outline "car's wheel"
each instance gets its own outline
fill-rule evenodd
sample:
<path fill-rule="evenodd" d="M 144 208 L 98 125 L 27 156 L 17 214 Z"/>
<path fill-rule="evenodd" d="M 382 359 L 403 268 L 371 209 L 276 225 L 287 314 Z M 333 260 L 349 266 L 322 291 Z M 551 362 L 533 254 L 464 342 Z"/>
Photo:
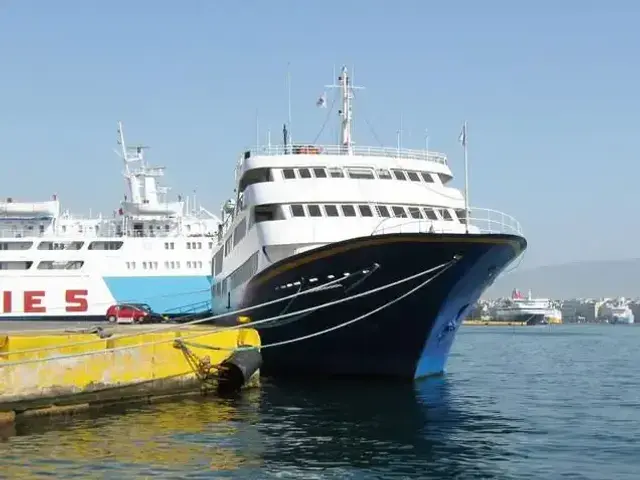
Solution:
<path fill-rule="evenodd" d="M 108 317 L 108 322 L 113 323 L 115 323 L 117 319 L 116 318 L 116 317 L 112 315 Z"/>

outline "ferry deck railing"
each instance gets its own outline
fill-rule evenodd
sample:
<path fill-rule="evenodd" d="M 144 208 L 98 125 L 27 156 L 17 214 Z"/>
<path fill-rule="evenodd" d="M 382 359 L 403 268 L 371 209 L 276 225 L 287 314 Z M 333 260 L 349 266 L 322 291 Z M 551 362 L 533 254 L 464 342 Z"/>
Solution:
<path fill-rule="evenodd" d="M 469 215 L 468 220 L 471 234 L 508 234 L 522 236 L 523 232 L 520 223 L 512 216 L 498 210 L 474 207 L 469 209 Z M 464 232 L 466 223 L 464 218 L 459 219 L 461 223 L 441 220 L 413 219 L 405 219 L 393 217 L 382 220 L 372 232 L 371 235 L 394 233 L 424 232 L 437 233 Z"/>
<path fill-rule="evenodd" d="M 251 147 L 245 154 L 250 156 L 301 155 L 348 155 L 347 147 L 339 145 L 306 145 L 295 145 L 264 145 Z M 374 157 L 383 157 L 422 160 L 447 165 L 447 159 L 446 155 L 439 153 L 425 150 L 387 147 L 379 147 L 351 145 L 351 155 Z"/>

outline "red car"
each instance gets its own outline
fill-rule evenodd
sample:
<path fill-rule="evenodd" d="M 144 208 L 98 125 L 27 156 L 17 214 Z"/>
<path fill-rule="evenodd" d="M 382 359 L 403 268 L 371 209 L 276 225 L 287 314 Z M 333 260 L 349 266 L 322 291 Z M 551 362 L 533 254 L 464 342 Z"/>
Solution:
<path fill-rule="evenodd" d="M 110 306 L 106 313 L 107 320 L 112 323 L 140 323 L 157 322 L 165 320 L 162 316 L 152 311 L 151 307 L 149 305 L 140 303 L 129 303 L 125 304 L 117 304 Z"/>

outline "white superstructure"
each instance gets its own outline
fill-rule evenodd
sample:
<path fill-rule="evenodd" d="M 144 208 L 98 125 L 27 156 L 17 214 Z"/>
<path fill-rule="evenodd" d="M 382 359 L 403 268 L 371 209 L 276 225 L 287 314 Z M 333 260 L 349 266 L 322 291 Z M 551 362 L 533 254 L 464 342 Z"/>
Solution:
<path fill-rule="evenodd" d="M 608 300 L 600 307 L 600 317 L 612 324 L 635 324 L 635 317 L 625 298 L 623 297 L 613 300 Z"/>
<path fill-rule="evenodd" d="M 500 321 L 510 321 L 525 322 L 531 324 L 558 324 L 562 323 L 562 314 L 560 309 L 548 298 L 533 298 L 530 290 L 525 298 L 517 289 L 512 292 L 512 298 L 504 302 L 495 308 L 495 313 L 496 319 Z"/>
<path fill-rule="evenodd" d="M 222 208 L 223 226 L 220 244 L 216 247 L 213 268 L 215 283 L 214 310 L 230 308 L 241 299 L 243 287 L 252 276 L 274 262 L 314 248 L 352 238 L 381 234 L 419 232 L 475 234 L 487 232 L 521 234 L 517 220 L 500 212 L 474 208 L 467 211 L 463 194 L 450 185 L 453 175 L 446 156 L 432 151 L 360 146 L 353 143 L 351 125 L 354 94 L 347 69 L 343 67 L 337 85 L 328 86 L 339 89 L 340 140 L 338 145 L 297 144 L 291 142 L 286 124 L 283 133 L 283 144 L 253 147 L 240 156 L 235 169 L 235 197 L 227 201 Z M 466 127 L 461 140 L 466 143 Z M 281 288 L 296 288 L 293 284 Z"/>
<path fill-rule="evenodd" d="M 128 147 L 125 143 L 122 125 L 118 124 L 118 140 L 124 165 L 124 176 L 128 189 L 119 209 L 108 216 L 78 217 L 63 209 L 56 195 L 49 202 L 25 202 L 10 198 L 0 203 L 0 318 L 35 318 L 103 316 L 112 303 L 125 301 L 146 303 L 161 313 L 179 313 L 184 308 L 201 309 L 210 297 L 211 255 L 220 220 L 193 200 L 191 209 L 180 197 L 175 201 L 167 200 L 168 189 L 157 182 L 164 174 L 164 167 L 150 166 L 144 158 L 145 146 Z"/>

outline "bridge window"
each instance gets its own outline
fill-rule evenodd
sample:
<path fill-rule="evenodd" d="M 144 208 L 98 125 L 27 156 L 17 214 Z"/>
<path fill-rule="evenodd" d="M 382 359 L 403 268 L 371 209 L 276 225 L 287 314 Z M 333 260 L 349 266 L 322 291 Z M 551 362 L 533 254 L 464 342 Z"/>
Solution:
<path fill-rule="evenodd" d="M 319 205 L 308 205 L 308 209 L 310 217 L 321 217 L 322 213 Z"/>
<path fill-rule="evenodd" d="M 304 209 L 302 205 L 297 204 L 295 205 L 291 205 L 290 209 L 293 217 L 304 217 L 305 215 Z"/>
<path fill-rule="evenodd" d="M 327 215 L 327 216 L 331 217 L 335 217 L 339 216 L 339 213 L 336 205 L 325 205 L 324 208 Z"/>
<path fill-rule="evenodd" d="M 371 209 L 368 205 L 358 205 L 361 216 L 366 217 L 372 217 L 373 215 L 373 213 Z"/>
<path fill-rule="evenodd" d="M 393 174 L 397 180 L 401 180 L 405 181 L 407 180 L 403 171 L 401 170 L 394 170 L 396 169 L 392 170 Z"/>
<path fill-rule="evenodd" d="M 341 206 L 344 216 L 351 217 L 352 217 L 356 216 L 356 214 L 354 206 L 350 205 L 343 205 Z"/>
<path fill-rule="evenodd" d="M 392 177 L 389 171 L 385 169 L 378 169 L 377 171 L 379 180 L 380 179 L 392 179 Z"/>
<path fill-rule="evenodd" d="M 122 241 L 94 241 L 89 244 L 88 249 L 91 250 L 118 250 L 122 247 L 123 243 Z"/>
<path fill-rule="evenodd" d="M 282 171 L 284 179 L 294 179 L 296 178 L 295 173 L 296 172 L 292 169 L 285 169 Z"/>
<path fill-rule="evenodd" d="M 431 174 L 426 172 L 421 172 L 421 176 L 424 181 L 428 183 L 435 183 Z"/>
<path fill-rule="evenodd" d="M 373 171 L 369 169 L 363 168 L 348 168 L 347 171 L 349 178 L 356 179 L 373 179 L 374 177 Z"/>
<path fill-rule="evenodd" d="M 342 178 L 344 177 L 344 173 L 341 169 L 337 168 L 330 168 L 329 171 L 329 176 L 332 178 Z"/>
<path fill-rule="evenodd" d="M 424 208 L 423 211 L 427 218 L 431 220 L 438 220 L 438 217 L 436 213 L 433 209 L 429 208 Z"/>
<path fill-rule="evenodd" d="M 310 170 L 305 168 L 303 169 L 299 169 L 299 172 L 300 178 L 306 179 L 311 178 L 311 172 L 309 171 Z"/>
<path fill-rule="evenodd" d="M 420 210 L 418 207 L 409 207 L 408 209 L 410 217 L 416 219 L 421 219 L 423 218 Z"/>
<path fill-rule="evenodd" d="M 445 220 L 449 221 L 453 221 L 453 218 L 450 213 L 447 209 L 441 209 L 441 214 L 444 219 Z"/>
<path fill-rule="evenodd" d="M 392 209 L 395 218 L 406 218 L 407 216 L 404 207 L 398 206 L 393 206 Z"/>
<path fill-rule="evenodd" d="M 313 172 L 316 178 L 326 178 L 327 176 L 325 169 L 321 168 L 315 168 L 314 167 Z"/>
<path fill-rule="evenodd" d="M 382 217 L 388 218 L 392 216 L 391 215 L 387 207 L 383 205 L 376 205 L 376 209 L 379 216 Z"/>
<path fill-rule="evenodd" d="M 410 180 L 415 182 L 419 182 L 420 180 L 420 178 L 416 172 L 410 171 L 406 173 L 407 174 Z"/>

